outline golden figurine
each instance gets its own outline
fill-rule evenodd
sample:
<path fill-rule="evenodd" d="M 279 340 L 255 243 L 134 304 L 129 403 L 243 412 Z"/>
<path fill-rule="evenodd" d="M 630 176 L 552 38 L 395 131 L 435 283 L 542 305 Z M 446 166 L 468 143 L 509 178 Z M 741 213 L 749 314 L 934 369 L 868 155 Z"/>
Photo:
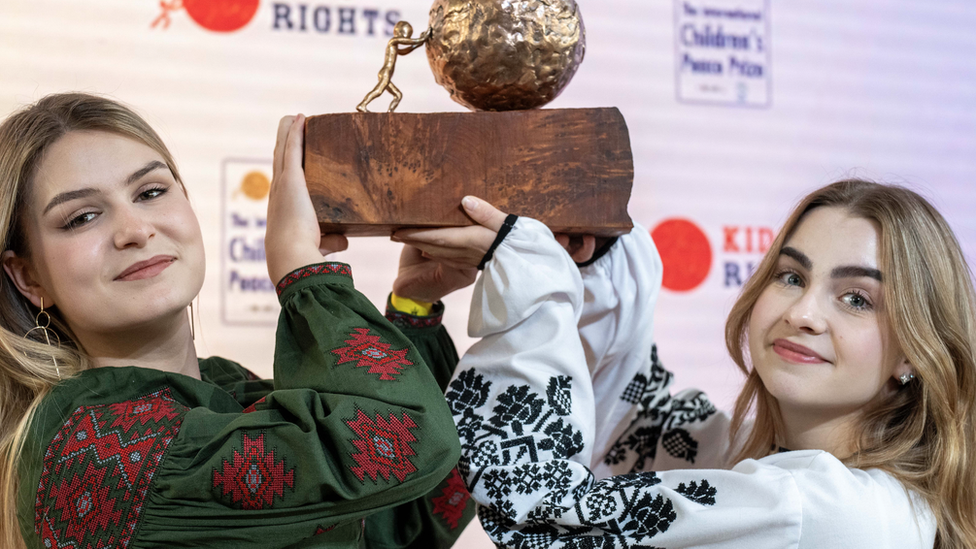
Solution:
<path fill-rule="evenodd" d="M 388 112 L 393 112 L 398 105 L 402 98 L 402 93 L 391 81 L 395 68 L 395 64 L 398 56 L 408 54 L 424 44 L 429 36 L 429 29 L 420 34 L 416 39 L 411 37 L 413 30 L 411 25 L 403 20 L 395 25 L 393 38 L 389 40 L 386 51 L 386 55 L 383 66 L 378 74 L 379 81 L 375 88 L 367 94 L 361 103 L 357 106 L 357 110 L 364 113 L 369 112 L 366 107 L 372 101 L 388 90 L 394 97 L 388 108 Z"/>
<path fill-rule="evenodd" d="M 435 0 L 429 14 L 429 29 L 416 39 L 409 38 L 412 31 L 406 21 L 398 23 L 387 48 L 385 64 L 379 74 L 380 82 L 356 109 L 366 113 L 366 104 L 388 90 L 396 97 L 388 110 L 393 111 L 403 95 L 390 81 L 397 55 L 406 54 L 426 43 L 426 52 L 435 80 L 449 91 L 452 99 L 474 111 L 505 111 L 538 108 L 556 98 L 573 78 L 585 54 L 585 31 L 576 0 Z"/>

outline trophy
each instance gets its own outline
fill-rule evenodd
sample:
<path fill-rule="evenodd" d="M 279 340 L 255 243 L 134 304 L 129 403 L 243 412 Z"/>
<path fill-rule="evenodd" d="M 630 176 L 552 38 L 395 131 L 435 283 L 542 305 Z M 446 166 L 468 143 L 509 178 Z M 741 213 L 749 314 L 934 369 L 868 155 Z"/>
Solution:
<path fill-rule="evenodd" d="M 310 193 L 323 230 L 351 235 L 388 235 L 398 228 L 472 225 L 458 205 L 465 195 L 477 195 L 507 212 L 538 218 L 555 232 L 612 236 L 629 232 L 633 225 L 626 210 L 633 182 L 633 161 L 626 124 L 617 108 L 539 109 L 559 95 L 573 77 L 585 54 L 585 32 L 575 0 L 435 0 L 430 12 L 429 27 L 414 38 L 412 25 L 402 20 L 394 28 L 376 84 L 354 112 L 313 116 L 306 120 L 305 169 Z M 448 90 L 452 99 L 474 111 L 463 113 L 394 113 L 403 95 L 393 82 L 396 59 L 424 46 L 436 81 Z M 393 98 L 386 113 L 368 112 L 368 105 L 388 92 Z"/>

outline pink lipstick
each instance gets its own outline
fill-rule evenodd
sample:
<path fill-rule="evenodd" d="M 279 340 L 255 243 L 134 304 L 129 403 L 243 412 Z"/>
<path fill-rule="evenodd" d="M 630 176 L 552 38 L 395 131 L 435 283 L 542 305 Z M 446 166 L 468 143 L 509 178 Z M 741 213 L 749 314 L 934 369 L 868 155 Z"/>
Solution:
<path fill-rule="evenodd" d="M 157 255 L 147 260 L 135 263 L 126 269 L 114 279 L 117 281 L 131 281 L 147 279 L 155 277 L 169 266 L 175 261 L 175 257 L 166 255 Z"/>
<path fill-rule="evenodd" d="M 790 362 L 802 364 L 812 364 L 829 362 L 813 350 L 785 339 L 776 339 L 773 343 L 773 350 L 782 358 Z"/>

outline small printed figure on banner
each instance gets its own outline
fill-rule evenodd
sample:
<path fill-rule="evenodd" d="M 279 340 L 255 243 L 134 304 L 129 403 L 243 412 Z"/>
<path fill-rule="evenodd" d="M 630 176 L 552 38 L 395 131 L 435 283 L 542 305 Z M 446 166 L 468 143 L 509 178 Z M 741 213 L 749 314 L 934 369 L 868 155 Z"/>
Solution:
<path fill-rule="evenodd" d="M 681 102 L 753 107 L 769 107 L 771 100 L 769 0 L 675 0 L 674 7 L 677 99 Z"/>
<path fill-rule="evenodd" d="M 222 319 L 226 325 L 274 325 L 277 320 L 279 306 L 274 286 L 268 275 L 264 245 L 267 209 L 272 161 L 266 160 L 226 159 L 223 163 L 221 275 Z"/>
<path fill-rule="evenodd" d="M 168 28 L 171 22 L 170 14 L 184 9 L 192 20 L 200 26 L 208 30 L 216 32 L 231 32 L 239 30 L 251 22 L 257 12 L 259 5 L 259 0 L 160 0 L 159 5 L 162 11 L 150 26 L 153 28 L 160 27 L 164 29 Z"/>

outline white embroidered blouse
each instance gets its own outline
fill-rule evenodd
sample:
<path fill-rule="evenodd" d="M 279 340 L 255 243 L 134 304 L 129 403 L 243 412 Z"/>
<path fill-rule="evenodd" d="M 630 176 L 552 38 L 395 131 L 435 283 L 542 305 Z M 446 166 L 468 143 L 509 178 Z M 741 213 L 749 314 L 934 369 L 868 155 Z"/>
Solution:
<path fill-rule="evenodd" d="M 936 524 L 926 504 L 883 471 L 851 469 L 827 452 L 810 450 L 781 453 L 723 468 L 728 445 L 728 416 L 717 412 L 704 394 L 693 390 L 670 395 L 671 374 L 658 364 L 652 342 L 653 309 L 661 283 L 661 262 L 645 228 L 637 227 L 594 264 L 579 270 L 542 224 L 522 217 L 494 254 L 475 287 L 468 330 L 471 336 L 481 338 L 463 357 L 447 394 L 462 443 L 461 471 L 476 502 L 485 531 L 498 546 L 522 548 L 670 548 L 703 547 L 729 549 L 933 548 Z"/>

